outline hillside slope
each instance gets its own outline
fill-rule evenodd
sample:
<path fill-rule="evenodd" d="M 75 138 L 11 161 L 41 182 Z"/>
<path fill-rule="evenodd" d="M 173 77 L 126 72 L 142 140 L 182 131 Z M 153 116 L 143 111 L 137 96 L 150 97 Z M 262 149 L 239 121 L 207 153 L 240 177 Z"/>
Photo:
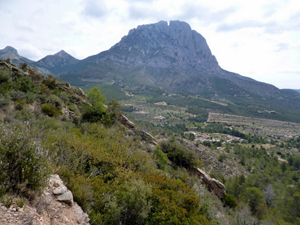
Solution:
<path fill-rule="evenodd" d="M 41 218 L 40 214 L 46 213 L 53 216 L 49 202 L 40 202 L 38 196 L 43 189 L 50 174 L 57 173 L 74 195 L 74 199 L 89 215 L 91 224 L 212 224 L 279 224 L 283 225 L 298 224 L 299 219 L 300 143 L 299 131 L 292 135 L 266 135 L 261 128 L 262 124 L 256 124 L 249 118 L 238 118 L 239 124 L 235 125 L 237 118 L 231 124 L 211 123 L 203 123 L 198 120 L 190 121 L 194 131 L 188 133 L 184 125 L 188 119 L 175 126 L 159 121 L 156 127 L 148 121 L 144 123 L 148 131 L 155 132 L 157 144 L 138 131 L 131 122 L 125 128 L 117 119 L 120 114 L 120 105 L 114 100 L 104 106 L 105 98 L 96 87 L 86 93 L 52 76 L 44 77 L 32 69 L 23 65 L 19 68 L 9 63 L 0 61 L 0 190 L 1 213 L 20 209 L 25 202 L 35 208 L 31 215 Z M 18 220 L 25 219 L 30 224 L 29 217 L 18 211 L 12 216 Z M 286 123 L 281 129 L 285 131 L 291 127 L 296 130 L 295 124 Z M 63 209 L 69 209 L 70 198 L 62 205 Z M 65 187 L 54 194 L 60 199 L 59 193 L 68 192 Z M 183 109 L 177 112 L 181 119 L 185 119 Z M 59 222 L 60 218 L 56 214 L 51 221 Z M 0 221 L 7 224 L 8 213 Z M 202 171 L 203 167 L 210 173 L 210 177 Z M 219 114 L 229 121 L 228 115 Z M 169 111 L 169 116 L 174 116 L 174 111 Z M 219 180 L 225 183 L 226 194 L 223 185 Z M 165 103 L 159 107 L 168 107 Z M 195 117 L 188 114 L 189 119 Z"/>
<path fill-rule="evenodd" d="M 32 69 L 27 67 L 19 68 L 9 63 L 0 60 L 0 191 L 1 211 L 11 212 L 6 207 L 20 208 L 25 202 L 35 208 L 40 213 L 45 213 L 53 216 L 49 202 L 38 202 L 38 196 L 46 185 L 47 178 L 54 172 L 60 176 L 74 195 L 74 199 L 89 215 L 92 224 L 155 224 L 170 223 L 177 220 L 176 224 L 209 224 L 212 219 L 200 211 L 202 196 L 198 196 L 192 186 L 204 189 L 204 193 L 212 198 L 224 213 L 222 217 L 226 214 L 218 198 L 208 192 L 197 177 L 188 173 L 189 170 L 200 165 L 199 160 L 195 152 L 182 148 L 169 155 L 143 137 L 141 132 L 134 132 L 121 125 L 117 120 L 121 108 L 116 101 L 111 101 L 105 108 L 105 98 L 97 88 L 90 91 L 87 96 L 79 89 L 72 87 L 67 83 L 59 81 L 53 76 L 44 77 Z M 24 215 L 28 224 L 35 220 L 31 216 L 36 214 L 33 210 L 30 215 Z M 67 191 L 63 188 L 55 193 L 56 198 L 63 201 L 59 194 Z M 66 200 L 62 207 L 69 211 L 70 200 Z M 60 221 L 57 215 L 50 219 L 50 224 Z M 12 196 L 18 196 L 21 200 L 14 201 Z M 7 215 L 0 222 L 7 222 Z M 19 212 L 14 218 L 19 219 Z"/>

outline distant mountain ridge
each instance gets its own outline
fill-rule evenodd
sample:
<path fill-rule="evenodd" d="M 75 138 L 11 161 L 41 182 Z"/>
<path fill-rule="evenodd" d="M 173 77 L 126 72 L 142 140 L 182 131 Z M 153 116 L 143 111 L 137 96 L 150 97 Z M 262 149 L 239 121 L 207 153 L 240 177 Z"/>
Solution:
<path fill-rule="evenodd" d="M 296 117 L 300 106 L 300 96 L 297 92 L 289 90 L 281 90 L 272 85 L 265 83 L 234 73 L 226 71 L 220 67 L 215 56 L 211 52 L 204 37 L 196 31 L 191 29 L 190 25 L 181 21 L 160 22 L 154 24 L 142 25 L 132 30 L 117 43 L 108 50 L 81 60 L 76 59 L 63 50 L 53 55 L 49 55 L 36 62 L 29 62 L 29 66 L 36 66 L 57 76 L 75 86 L 96 86 L 100 84 L 114 84 L 125 91 L 141 93 L 156 94 L 160 92 L 175 93 L 184 95 L 198 96 L 210 100 L 233 105 L 237 108 L 250 109 L 254 112 L 269 110 L 281 111 L 282 116 L 289 109 Z M 16 51 L 7 47 L 5 51 L 1 50 L 0 54 L 11 54 L 16 57 Z"/>
<path fill-rule="evenodd" d="M 60 73 L 69 71 L 71 66 L 76 64 L 79 60 L 75 58 L 63 50 L 62 50 L 57 53 L 53 55 L 49 55 L 34 63 L 35 66 L 47 69 L 47 70 L 56 75 L 56 74 L 60 74 Z"/>
<path fill-rule="evenodd" d="M 76 64 L 79 60 L 75 58 L 63 50 L 62 50 L 57 53 L 53 55 L 49 55 L 41 59 L 36 62 L 19 55 L 17 50 L 10 46 L 8 46 L 1 50 L 0 51 L 0 59 L 10 59 L 14 64 L 18 66 L 23 63 L 25 63 L 32 67 L 37 67 L 39 71 L 40 72 L 46 75 L 50 74 L 55 75 L 57 75 L 63 72 L 65 72 L 69 71 L 72 66 Z"/>
<path fill-rule="evenodd" d="M 143 25 L 129 31 L 128 35 L 123 37 L 120 42 L 115 45 L 108 50 L 87 58 L 79 62 L 77 66 L 70 73 L 62 75 L 62 78 L 68 80 L 76 79 L 79 84 L 80 80 L 95 79 L 112 79 L 121 85 L 133 85 L 135 86 L 152 85 L 174 92 L 174 91 L 192 94 L 200 94 L 204 92 L 213 91 L 215 83 L 224 81 L 233 83 L 232 85 L 251 93 L 257 94 L 261 96 L 277 97 L 281 96 L 280 90 L 274 86 L 253 80 L 253 79 L 229 72 L 220 68 L 216 59 L 212 54 L 203 36 L 192 29 L 187 23 L 179 21 L 170 21 L 169 25 L 166 21 L 161 21 L 155 24 Z M 133 74 L 137 74 L 135 79 L 131 79 Z"/>

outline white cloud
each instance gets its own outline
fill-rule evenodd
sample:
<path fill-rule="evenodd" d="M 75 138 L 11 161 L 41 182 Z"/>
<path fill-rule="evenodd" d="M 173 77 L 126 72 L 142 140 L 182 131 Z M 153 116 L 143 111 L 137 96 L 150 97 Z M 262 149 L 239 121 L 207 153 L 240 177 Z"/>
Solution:
<path fill-rule="evenodd" d="M 25 57 L 29 59 L 36 58 L 40 58 L 44 57 L 44 56 L 40 50 L 40 49 L 37 48 L 30 44 L 25 44 L 22 46 L 18 49 L 17 49 L 19 54 L 22 56 L 27 56 Z"/>
<path fill-rule="evenodd" d="M 107 6 L 105 1 L 86 0 L 85 0 L 84 3 L 84 8 L 82 12 L 85 15 L 90 17 L 99 18 L 104 18 L 109 12 L 109 10 Z"/>

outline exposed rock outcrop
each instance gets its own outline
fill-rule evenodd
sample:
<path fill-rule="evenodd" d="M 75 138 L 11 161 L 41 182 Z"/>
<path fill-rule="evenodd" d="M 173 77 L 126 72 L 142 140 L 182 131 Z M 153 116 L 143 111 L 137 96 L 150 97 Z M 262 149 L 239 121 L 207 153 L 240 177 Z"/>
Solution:
<path fill-rule="evenodd" d="M 23 73 L 23 74 L 28 75 L 28 73 L 23 71 L 24 70 L 22 70 L 15 66 L 10 63 L 4 62 L 0 62 L 0 65 L 3 66 L 4 66 L 10 69 L 11 71 Z"/>
<path fill-rule="evenodd" d="M 121 114 L 120 114 L 118 118 L 118 121 L 127 128 L 134 132 L 135 134 L 140 136 L 143 140 L 154 145 L 157 145 L 157 143 L 152 135 L 145 131 L 141 130 L 135 128 L 135 124 L 126 117 L 125 115 Z"/>
<path fill-rule="evenodd" d="M 204 171 L 199 168 L 195 168 L 196 175 L 201 179 L 202 183 L 206 186 L 209 191 L 213 193 L 218 197 L 220 198 L 220 199 L 224 197 L 226 193 L 224 184 L 217 180 L 213 178 L 212 178 Z"/>
<path fill-rule="evenodd" d="M 129 129 L 133 129 L 135 128 L 135 124 L 126 117 L 125 115 L 121 114 L 120 114 L 118 118 L 118 121 L 123 125 Z"/>
<path fill-rule="evenodd" d="M 48 186 L 44 190 L 42 196 L 37 199 L 39 203 L 34 206 L 26 205 L 23 208 L 19 207 L 14 203 L 10 208 L 6 208 L 5 206 L 0 203 L 0 225 L 22 225 L 26 224 L 41 225 L 76 225 L 89 225 L 89 218 L 87 214 L 83 212 L 81 208 L 73 199 L 73 195 L 71 191 L 67 189 L 63 182 L 58 175 L 50 175 Z"/>

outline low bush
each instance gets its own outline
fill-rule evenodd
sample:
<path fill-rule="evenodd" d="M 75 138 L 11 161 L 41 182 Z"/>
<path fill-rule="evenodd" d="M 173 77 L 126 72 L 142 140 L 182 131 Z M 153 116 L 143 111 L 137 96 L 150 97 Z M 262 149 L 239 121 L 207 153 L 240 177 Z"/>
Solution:
<path fill-rule="evenodd" d="M 46 115 L 50 116 L 51 117 L 56 116 L 61 114 L 61 111 L 59 110 L 55 107 L 47 103 L 43 105 L 42 106 L 42 112 Z"/>
<path fill-rule="evenodd" d="M 167 154 L 163 152 L 159 146 L 158 146 L 154 149 L 153 156 L 156 162 L 158 169 L 164 170 L 168 162 L 168 158 Z"/>
<path fill-rule="evenodd" d="M 1 123 L 0 126 L 0 169 L 1 173 L 0 180 L 2 191 L 6 192 L 12 191 L 18 193 L 25 191 L 28 189 L 33 190 L 37 190 L 42 187 L 49 171 L 48 165 L 43 152 L 43 148 L 34 141 L 30 135 L 30 131 L 26 128 L 26 124 L 17 124 L 13 126 Z"/>
<path fill-rule="evenodd" d="M 238 205 L 236 200 L 233 195 L 227 194 L 226 194 L 222 200 L 222 201 L 224 204 L 226 206 L 230 208 L 234 208 L 238 206 L 236 205 Z"/>
<path fill-rule="evenodd" d="M 186 169 L 197 167 L 199 166 L 200 162 L 196 154 L 193 152 L 187 149 L 183 146 L 175 141 L 165 141 L 160 144 L 160 146 L 163 152 L 167 154 L 168 158 L 177 166 L 182 167 L 188 168 Z"/>

